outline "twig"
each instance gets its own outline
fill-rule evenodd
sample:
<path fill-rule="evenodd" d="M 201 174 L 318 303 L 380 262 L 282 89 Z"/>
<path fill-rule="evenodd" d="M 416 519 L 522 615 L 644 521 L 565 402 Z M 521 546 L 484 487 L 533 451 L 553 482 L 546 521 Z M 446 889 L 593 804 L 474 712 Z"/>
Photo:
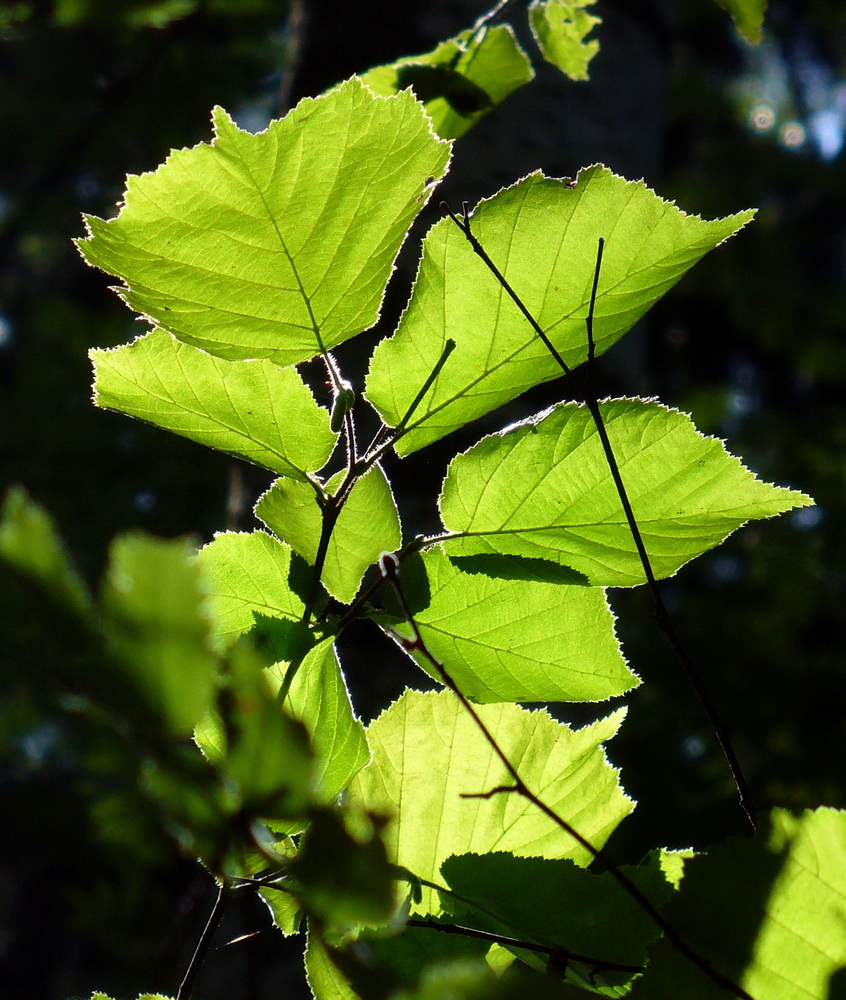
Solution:
<path fill-rule="evenodd" d="M 750 791 L 732 744 L 731 739 L 687 654 L 673 625 L 665 605 L 609 439 L 599 403 L 593 391 L 593 363 L 595 356 L 593 322 L 604 243 L 603 238 L 599 239 L 589 310 L 586 322 L 588 339 L 588 379 L 580 380 L 566 363 L 517 293 L 491 259 L 471 230 L 468 207 L 465 201 L 462 220 L 443 202 L 442 207 L 465 236 L 473 249 L 518 307 L 564 373 L 576 382 L 594 422 L 644 573 L 653 603 L 656 622 L 669 642 L 711 724 L 735 783 L 740 805 L 753 831 L 756 827 L 755 810 Z"/>
<path fill-rule="evenodd" d="M 221 883 L 216 900 L 205 927 L 198 942 L 182 981 L 177 992 L 175 1000 L 189 1000 L 196 982 L 203 961 L 209 949 L 214 935 L 221 921 L 230 897 L 226 884 Z"/>
<path fill-rule="evenodd" d="M 643 966 L 620 963 L 583 955 L 562 947 L 542 945 L 517 939 L 507 936 L 461 925 L 437 922 L 431 919 L 421 919 L 411 918 L 406 921 L 407 926 L 425 928 L 449 934 L 464 936 L 510 947 L 563 958 L 570 962 L 576 962 L 590 966 L 595 972 L 612 971 L 635 974 L 643 971 Z"/>
<path fill-rule="evenodd" d="M 511 778 L 513 785 L 501 785 L 484 794 L 486 798 L 498 794 L 517 794 L 526 799 L 573 839 L 595 860 L 602 862 L 621 887 L 641 908 L 677 950 L 714 983 L 740 1000 L 755 1000 L 741 986 L 717 970 L 680 935 L 629 877 L 565 819 L 541 799 L 528 787 L 471 702 L 462 692 L 445 667 L 434 655 L 426 644 L 406 597 L 398 573 L 399 564 L 392 554 L 383 554 L 379 563 L 381 573 L 392 587 L 414 638 L 405 644 L 407 650 L 416 650 L 427 659 L 444 685 L 455 695 Z"/>

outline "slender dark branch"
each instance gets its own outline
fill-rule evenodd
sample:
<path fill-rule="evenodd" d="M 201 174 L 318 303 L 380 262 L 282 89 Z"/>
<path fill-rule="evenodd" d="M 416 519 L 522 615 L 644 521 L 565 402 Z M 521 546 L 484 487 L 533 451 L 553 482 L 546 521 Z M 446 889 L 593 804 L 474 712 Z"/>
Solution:
<path fill-rule="evenodd" d="M 750 791 L 727 730 L 720 718 L 671 621 L 658 586 L 638 523 L 634 514 L 606 429 L 600 406 L 592 387 L 595 346 L 593 331 L 594 316 L 604 244 L 604 240 L 599 238 L 598 248 L 587 320 L 588 350 L 588 377 L 585 384 L 579 385 L 596 428 L 644 573 L 653 603 L 655 619 L 674 651 L 713 729 L 735 783 L 740 805 L 753 831 L 756 827 L 755 810 Z M 566 375 L 573 377 L 573 373 L 518 295 L 492 261 L 470 228 L 470 217 L 465 202 L 462 222 L 447 206 L 441 205 L 469 241 L 472 247 L 516 304 Z"/>
<path fill-rule="evenodd" d="M 431 929 L 440 932 L 468 937 L 502 945 L 506 947 L 517 948 L 541 954 L 563 956 L 567 961 L 580 963 L 590 966 L 597 971 L 616 971 L 634 974 L 643 971 L 643 966 L 624 964 L 575 953 L 563 947 L 542 945 L 517 939 L 507 936 L 461 925 L 437 922 L 431 919 L 412 919 L 407 920 L 407 926 Z"/>
<path fill-rule="evenodd" d="M 463 215 L 463 220 L 458 218 L 445 201 L 440 206 L 449 216 L 462 232 L 467 239 L 475 253 L 479 256 L 520 310 L 561 368 L 566 374 L 571 375 L 571 370 L 546 334 L 507 280 L 491 259 L 471 230 L 470 223 L 470 215 L 467 202 L 462 203 Z"/>
<path fill-rule="evenodd" d="M 600 861 L 625 892 L 634 900 L 678 951 L 714 983 L 740 1000 L 755 1000 L 741 986 L 717 970 L 683 938 L 629 877 L 574 827 L 527 786 L 516 768 L 489 729 L 470 700 L 465 696 L 444 666 L 428 648 L 412 612 L 399 577 L 399 563 L 392 554 L 384 554 L 379 561 L 380 571 L 392 587 L 414 638 L 405 648 L 417 651 L 427 659 L 444 685 L 455 695 L 513 781 L 513 788 L 498 786 L 491 794 L 507 791 L 526 799 L 573 839 L 595 860 Z"/>
<path fill-rule="evenodd" d="M 389 428 L 384 424 L 378 430 L 366 452 L 366 463 L 371 464 L 379 458 L 383 452 L 395 444 L 396 440 L 405 432 L 405 428 L 409 420 L 440 373 L 445 363 L 456 347 L 456 343 L 452 338 L 448 338 L 445 343 L 441 355 L 412 401 L 404 415 L 394 428 Z"/>
<path fill-rule="evenodd" d="M 441 355 L 427 378 L 409 406 L 405 414 L 394 429 L 394 438 L 403 431 L 409 420 L 430 388 L 437 378 L 445 363 L 456 347 L 456 341 L 449 337 L 445 343 Z"/>
<path fill-rule="evenodd" d="M 196 982 L 203 961 L 209 949 L 214 935 L 221 921 L 229 901 L 230 895 L 226 883 L 221 883 L 216 900 L 205 927 L 198 942 L 176 995 L 175 1000 L 189 1000 Z"/>

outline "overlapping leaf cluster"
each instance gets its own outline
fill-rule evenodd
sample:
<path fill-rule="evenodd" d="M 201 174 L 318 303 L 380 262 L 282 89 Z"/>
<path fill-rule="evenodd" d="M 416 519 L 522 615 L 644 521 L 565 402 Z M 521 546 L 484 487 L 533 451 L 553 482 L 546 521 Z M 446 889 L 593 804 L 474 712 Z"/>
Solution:
<path fill-rule="evenodd" d="M 267 530 L 222 533 L 193 556 L 182 545 L 135 537 L 119 539 L 97 600 L 77 580 L 43 514 L 17 494 L 8 501 L 0 533 L 0 556 L 25 612 L 46 606 L 67 641 L 61 652 L 46 645 L 36 655 L 57 670 L 70 652 L 75 666 L 61 678 L 140 733 L 150 795 L 227 891 L 260 890 L 285 934 L 308 927 L 306 968 L 315 997 L 526 996 L 717 997 L 715 983 L 681 955 L 621 880 L 588 869 L 610 835 L 633 808 L 603 750 L 625 719 L 621 708 L 578 730 L 521 703 L 608 700 L 639 684 L 621 652 L 604 588 L 641 585 L 646 577 L 590 406 L 568 401 L 482 440 L 452 460 L 437 501 L 444 530 L 428 539 L 406 537 L 380 457 L 390 448 L 402 458 L 561 373 L 523 314 L 449 218 L 426 234 L 415 286 L 395 333 L 376 346 L 364 388 L 348 385 L 331 351 L 375 324 L 400 244 L 449 164 L 449 142 L 531 73 L 508 27 L 467 32 L 426 56 L 376 70 L 296 109 L 258 135 L 247 134 L 216 108 L 214 142 L 174 153 L 156 172 L 131 178 L 117 219 L 88 219 L 83 257 L 122 281 L 119 293 L 152 327 L 128 346 L 93 351 L 95 402 L 252 462 L 276 477 L 254 508 Z M 569 182 L 534 173 L 475 207 L 471 229 L 570 369 L 585 361 L 597 239 L 607 241 L 592 325 L 597 354 L 609 348 L 700 258 L 747 223 L 752 212 L 710 222 L 687 215 L 646 188 L 593 165 Z M 702 957 L 757 1000 L 825 996 L 829 978 L 845 961 L 842 815 L 824 811 L 797 819 L 778 813 L 757 838 L 687 862 L 658 850 L 623 876 L 656 911 L 664 909 Z M 597 405 L 657 577 L 667 577 L 745 523 L 811 503 L 803 494 L 763 483 L 683 414 L 651 400 L 613 398 Z M 441 683 L 447 677 L 476 707 L 476 721 L 451 691 L 407 692 L 366 728 L 356 716 L 342 671 L 344 628 L 358 618 L 371 618 Z M 533 3 L 532 24 L 545 52 L 579 77 L 589 56 L 587 4 Z M 505 757 L 527 785 L 583 839 L 509 789 Z M 301 366 L 315 358 L 325 364 L 334 412 L 318 403 Z M 356 439 L 354 415 L 369 403 L 383 423 L 370 446 Z M 399 564 L 399 600 L 385 592 L 384 552 Z"/>

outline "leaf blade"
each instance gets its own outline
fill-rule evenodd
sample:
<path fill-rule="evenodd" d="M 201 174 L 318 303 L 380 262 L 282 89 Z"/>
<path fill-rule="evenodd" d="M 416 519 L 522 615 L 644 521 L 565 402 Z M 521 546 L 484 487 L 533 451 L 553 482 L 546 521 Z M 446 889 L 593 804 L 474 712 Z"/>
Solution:
<path fill-rule="evenodd" d="M 524 856 L 568 857 L 584 866 L 593 858 L 533 805 L 510 793 L 483 798 L 461 798 L 462 793 L 478 793 L 508 782 L 508 776 L 474 723 L 450 692 L 426 693 L 408 691 L 367 728 L 373 759 L 370 766 L 357 775 L 350 787 L 351 800 L 367 808 L 394 814 L 384 831 L 390 859 L 422 878 L 438 881 L 440 866 L 450 854 L 503 849 Z M 544 711 L 530 712 L 513 704 L 479 705 L 477 711 L 509 758 L 518 763 L 522 778 L 543 801 L 566 817 L 582 835 L 599 848 L 634 805 L 618 785 L 617 772 L 608 764 L 600 744 L 614 735 L 625 713 L 620 711 L 578 731 L 556 722 Z M 423 889 L 422 911 L 438 912 L 439 905 L 431 890 Z"/>
<path fill-rule="evenodd" d="M 409 227 L 431 192 L 431 182 L 444 174 L 449 156 L 449 145 L 434 136 L 421 108 L 408 93 L 387 100 L 375 96 L 354 78 L 325 96 L 301 101 L 293 111 L 256 136 L 239 130 L 223 109 L 213 111 L 214 142 L 174 152 L 156 172 L 130 177 L 121 214 L 108 222 L 88 216 L 88 236 L 77 243 L 86 261 L 124 280 L 122 295 L 128 304 L 183 341 L 229 360 L 268 358 L 283 367 L 305 360 L 355 335 L 375 323 L 395 257 Z"/>
<path fill-rule="evenodd" d="M 486 438 L 451 462 L 439 504 L 446 529 L 467 535 L 443 542 L 448 555 L 474 555 L 490 552 L 547 559 L 583 574 L 593 586 L 632 586 L 642 584 L 646 577 L 588 407 L 562 403 L 537 420 L 526 422 Z M 749 519 L 769 516 L 814 503 L 803 494 L 761 482 L 715 439 L 701 435 L 686 415 L 653 402 L 619 399 L 600 404 L 609 439 L 656 577 L 670 576 L 696 555 L 717 544 Z"/>
<path fill-rule="evenodd" d="M 429 604 L 414 615 L 429 651 L 440 661 L 449 664 L 450 675 L 465 695 L 479 702 L 515 701 L 520 702 L 600 701 L 623 693 L 640 683 L 626 665 L 614 632 L 614 620 L 602 589 L 551 583 L 529 573 L 527 579 L 506 579 L 463 571 L 438 548 L 423 553 L 421 557 L 429 588 Z M 439 681 L 428 660 L 417 652 L 413 658 Z M 392 629 L 410 640 L 414 637 L 406 624 L 397 624 Z"/>
<path fill-rule="evenodd" d="M 741 228 L 751 217 L 751 211 L 709 222 L 686 214 L 638 182 L 629 182 L 598 165 L 581 170 L 573 184 L 534 173 L 476 206 L 471 229 L 571 368 L 585 361 L 587 348 L 585 325 L 593 279 L 598 237 L 607 239 L 593 328 L 597 355 L 608 349 L 703 255 Z M 457 345 L 396 444 L 397 453 L 407 455 L 503 404 L 533 386 L 562 376 L 561 370 L 524 317 L 451 220 L 443 219 L 429 230 L 411 299 L 394 335 L 380 343 L 372 356 L 365 394 L 389 426 L 396 426 L 443 352 L 447 339 L 455 339 Z"/>
<path fill-rule="evenodd" d="M 90 351 L 95 370 L 94 403 L 100 407 L 116 410 L 269 469 L 301 480 L 324 466 L 337 440 L 330 430 L 328 412 L 318 404 L 293 368 L 279 368 L 267 360 L 227 361 L 180 342 L 159 328 L 129 344 L 110 350 Z"/>

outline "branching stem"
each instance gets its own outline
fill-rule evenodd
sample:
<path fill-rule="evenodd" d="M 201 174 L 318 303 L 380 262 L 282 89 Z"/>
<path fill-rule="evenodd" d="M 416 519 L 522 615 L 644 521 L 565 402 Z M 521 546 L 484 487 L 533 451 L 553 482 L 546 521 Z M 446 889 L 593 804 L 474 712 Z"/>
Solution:
<path fill-rule="evenodd" d="M 756 827 L 755 809 L 749 789 L 728 732 L 720 718 L 672 623 L 659 589 L 651 564 L 606 428 L 599 403 L 593 388 L 593 364 L 595 357 L 595 345 L 593 333 L 594 314 L 605 240 L 599 238 L 589 309 L 586 322 L 588 346 L 588 374 L 586 379 L 579 379 L 557 350 L 523 301 L 491 259 L 471 229 L 469 207 L 465 201 L 461 220 L 444 202 L 442 207 L 464 235 L 474 250 L 515 303 L 564 373 L 572 378 L 584 399 L 595 425 L 643 570 L 653 603 L 656 622 L 669 642 L 698 699 L 710 722 L 734 780 L 740 805 L 753 831 Z"/>
<path fill-rule="evenodd" d="M 381 574 L 392 587 L 414 639 L 406 644 L 406 649 L 418 651 L 431 665 L 443 684 L 453 693 L 472 720 L 510 777 L 512 784 L 498 786 L 485 793 L 477 793 L 476 797 L 491 797 L 497 794 L 517 794 L 528 801 L 575 841 L 595 860 L 600 861 L 625 892 L 634 900 L 678 951 L 714 983 L 740 1000 L 755 1000 L 741 986 L 717 970 L 680 935 L 630 878 L 566 820 L 529 788 L 472 703 L 463 693 L 446 669 L 427 646 L 409 604 L 399 577 L 399 561 L 391 554 L 384 554 L 379 563 Z"/>

